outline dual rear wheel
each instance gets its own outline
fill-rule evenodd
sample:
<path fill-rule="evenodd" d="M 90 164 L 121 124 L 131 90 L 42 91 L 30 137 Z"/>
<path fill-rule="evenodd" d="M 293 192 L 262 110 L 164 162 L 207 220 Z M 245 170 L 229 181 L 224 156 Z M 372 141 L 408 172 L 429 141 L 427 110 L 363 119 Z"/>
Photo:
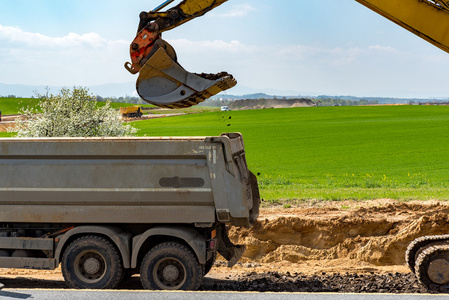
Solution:
<path fill-rule="evenodd" d="M 120 283 L 125 275 L 125 272 L 120 254 L 115 246 L 108 239 L 98 236 L 85 236 L 77 239 L 69 245 L 64 254 L 62 261 L 62 272 L 65 280 L 69 287 L 79 289 L 113 289 Z M 197 290 L 201 284 L 204 270 L 203 266 L 199 264 L 197 259 L 190 249 L 181 243 L 173 242 L 166 242 L 158 245 L 151 249 L 145 256 L 142 261 L 140 268 L 140 277 L 142 285 L 145 289 L 156 290 Z"/>
<path fill-rule="evenodd" d="M 145 289 L 158 290 L 197 290 L 201 284 L 203 273 L 203 268 L 198 262 L 195 256 L 190 249 L 180 243 L 172 242 L 168 242 L 159 244 L 150 250 L 145 256 L 141 264 L 140 273 L 140 277 L 142 284 Z"/>

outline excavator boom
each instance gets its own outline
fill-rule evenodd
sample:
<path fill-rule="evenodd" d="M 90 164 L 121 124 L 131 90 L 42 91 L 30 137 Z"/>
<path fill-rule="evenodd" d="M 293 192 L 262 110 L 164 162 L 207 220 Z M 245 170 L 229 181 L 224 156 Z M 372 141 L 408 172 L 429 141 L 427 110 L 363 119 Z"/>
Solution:
<path fill-rule="evenodd" d="M 356 1 L 406 29 L 429 42 L 435 46 L 449 53 L 449 1 L 445 0 L 356 0 Z"/>
<path fill-rule="evenodd" d="M 162 32 L 169 30 L 204 14 L 222 4 L 228 0 L 184 0 L 176 6 L 164 12 L 159 11 L 175 0 L 168 0 L 149 12 L 141 12 L 137 35 L 130 47 L 131 63 L 125 63 L 125 68 L 132 74 L 140 73 L 136 83 L 136 89 L 141 98 L 148 102 L 162 107 L 173 108 L 183 108 L 195 105 L 216 94 L 232 87 L 237 83 L 233 76 L 225 72 L 214 74 L 194 74 L 187 71 L 177 62 L 177 55 L 172 46 L 161 37 Z"/>

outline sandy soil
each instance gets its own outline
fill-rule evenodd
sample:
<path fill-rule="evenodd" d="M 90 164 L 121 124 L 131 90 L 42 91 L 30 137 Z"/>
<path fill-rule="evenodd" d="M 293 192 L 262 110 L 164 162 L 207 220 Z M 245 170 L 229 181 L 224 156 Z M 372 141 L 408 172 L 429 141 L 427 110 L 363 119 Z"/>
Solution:
<path fill-rule="evenodd" d="M 169 114 L 151 114 L 143 115 L 142 117 L 138 118 L 122 118 L 123 121 L 126 122 L 140 121 L 143 120 L 153 119 L 165 117 L 169 117 L 176 116 L 184 115 L 187 113 L 173 113 Z"/>
<path fill-rule="evenodd" d="M 2 115 L 0 125 L 0 132 L 6 132 L 8 129 L 9 128 L 14 126 L 15 122 L 15 119 L 19 116 L 17 115 Z"/>
<path fill-rule="evenodd" d="M 219 257 L 214 267 L 209 274 L 209 278 L 224 279 L 236 278 L 251 271 L 260 274 L 269 272 L 292 273 L 300 273 L 306 275 L 314 275 L 328 273 L 386 274 L 395 272 L 408 273 L 408 268 L 404 265 L 405 261 L 404 256 L 407 245 L 414 239 L 421 236 L 447 233 L 449 224 L 449 203 L 436 201 L 425 201 L 401 202 L 390 200 L 375 200 L 362 202 L 347 201 L 343 202 L 313 202 L 289 209 L 279 207 L 261 209 L 259 220 L 251 229 L 232 228 L 230 232 L 231 239 L 235 242 L 246 244 L 247 250 L 239 263 L 231 269 L 227 268 L 225 262 Z M 60 283 L 63 279 L 59 269 L 52 271 L 9 269 L 0 269 L 0 279 L 14 278 L 43 279 Z"/>
<path fill-rule="evenodd" d="M 234 101 L 228 105 L 233 110 L 241 110 L 256 109 L 279 108 L 302 107 L 309 107 L 316 106 L 312 100 L 303 98 L 301 99 L 247 99 Z"/>
<path fill-rule="evenodd" d="M 446 202 L 426 201 L 400 202 L 386 199 L 362 202 L 347 201 L 343 202 L 320 202 L 305 204 L 300 207 L 287 209 L 283 208 L 262 209 L 258 222 L 250 229 L 241 229 L 233 228 L 230 233 L 232 241 L 245 244 L 249 247 L 241 260 L 243 264 L 256 264 L 262 270 L 291 271 L 312 274 L 323 272 L 408 272 L 404 256 L 406 248 L 411 241 L 420 236 L 442 234 L 448 233 L 449 217 L 448 219 L 449 206 Z"/>

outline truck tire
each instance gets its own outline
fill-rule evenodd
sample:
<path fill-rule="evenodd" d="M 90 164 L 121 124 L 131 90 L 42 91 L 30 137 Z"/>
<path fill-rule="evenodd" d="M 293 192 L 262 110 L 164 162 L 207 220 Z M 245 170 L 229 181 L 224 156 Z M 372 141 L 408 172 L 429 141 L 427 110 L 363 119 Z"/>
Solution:
<path fill-rule="evenodd" d="M 121 258 L 115 246 L 108 240 L 102 237 L 96 236 L 83 236 L 72 242 L 65 251 L 62 260 L 62 272 L 65 280 L 70 288 L 85 289 L 113 289 L 119 284 L 123 276 L 124 269 Z"/>
<path fill-rule="evenodd" d="M 141 283 L 145 289 L 156 290 L 197 290 L 201 284 L 203 272 L 203 267 L 199 264 L 197 259 L 190 249 L 183 245 L 175 242 L 168 242 L 159 244 L 150 250 L 145 256 L 141 264 L 140 273 Z"/>

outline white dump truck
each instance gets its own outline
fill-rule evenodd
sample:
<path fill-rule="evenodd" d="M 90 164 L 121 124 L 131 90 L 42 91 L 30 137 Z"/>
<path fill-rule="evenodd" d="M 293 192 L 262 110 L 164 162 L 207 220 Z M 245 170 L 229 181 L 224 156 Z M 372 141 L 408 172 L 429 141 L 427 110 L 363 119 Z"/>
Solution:
<path fill-rule="evenodd" d="M 125 276 L 139 272 L 142 284 L 147 289 L 196 290 L 200 285 L 203 277 L 211 268 L 218 252 L 232 265 L 236 263 L 246 247 L 233 244 L 228 238 L 226 225 L 249 227 L 257 219 L 260 200 L 256 178 L 247 168 L 242 136 L 236 132 L 214 137 L 97 138 L 0 139 L 0 268 L 54 269 L 61 265 L 63 275 L 70 288 L 104 289 L 116 287 Z"/>

